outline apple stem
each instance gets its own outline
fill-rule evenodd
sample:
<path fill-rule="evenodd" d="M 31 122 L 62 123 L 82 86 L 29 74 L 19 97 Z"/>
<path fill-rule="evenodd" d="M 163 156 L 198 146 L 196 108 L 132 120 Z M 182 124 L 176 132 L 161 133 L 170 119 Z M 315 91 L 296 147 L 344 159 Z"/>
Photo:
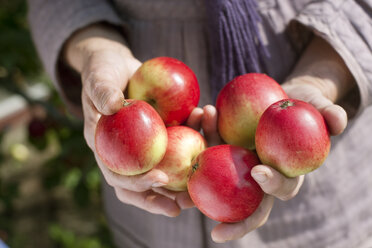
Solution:
<path fill-rule="evenodd" d="M 132 103 L 129 102 L 125 99 L 124 98 L 122 102 L 124 107 L 127 106 L 128 106 Z"/>
<path fill-rule="evenodd" d="M 293 102 L 289 100 L 287 100 L 283 101 L 280 105 L 281 109 L 286 109 L 286 108 L 294 105 L 294 103 Z"/>
<path fill-rule="evenodd" d="M 192 173 L 194 173 L 197 169 L 199 166 L 198 162 L 197 164 L 196 162 L 193 166 L 192 164 Z"/>

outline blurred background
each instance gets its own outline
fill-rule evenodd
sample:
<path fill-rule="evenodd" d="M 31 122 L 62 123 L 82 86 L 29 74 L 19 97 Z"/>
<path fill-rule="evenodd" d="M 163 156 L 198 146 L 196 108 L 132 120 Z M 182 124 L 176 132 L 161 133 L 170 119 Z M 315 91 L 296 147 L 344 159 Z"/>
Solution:
<path fill-rule="evenodd" d="M 103 212 L 100 194 L 100 175 L 93 156 L 83 139 L 82 122 L 69 115 L 47 76 L 44 72 L 33 45 L 27 22 L 27 3 L 23 0 L 0 0 L 0 239 L 12 248 L 23 247 L 55 247 L 78 248 L 113 247 Z"/>

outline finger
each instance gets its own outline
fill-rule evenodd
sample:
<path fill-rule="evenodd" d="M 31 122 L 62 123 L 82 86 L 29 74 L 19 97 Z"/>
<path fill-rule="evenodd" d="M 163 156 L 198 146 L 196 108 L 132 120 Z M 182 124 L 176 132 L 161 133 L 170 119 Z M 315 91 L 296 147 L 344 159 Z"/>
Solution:
<path fill-rule="evenodd" d="M 84 84 L 86 85 L 83 90 L 85 91 L 93 103 L 96 109 L 102 114 L 107 115 L 111 115 L 117 112 L 122 106 L 124 97 L 123 90 L 114 84 L 107 80 L 97 78 L 94 74 L 86 79 L 87 82 Z"/>
<path fill-rule="evenodd" d="M 194 207 L 194 204 L 191 199 L 187 191 L 179 192 L 171 191 L 161 187 L 157 188 L 153 188 L 152 190 L 157 193 L 161 194 L 171 199 L 176 201 L 178 205 L 181 209 L 185 209 Z"/>
<path fill-rule="evenodd" d="M 141 64 L 138 60 L 130 56 L 123 56 L 122 54 L 107 50 L 107 51 L 97 53 L 92 55 L 84 68 L 82 73 L 83 89 L 87 94 L 99 112 L 103 114 L 108 115 L 115 113 L 122 107 L 122 101 L 124 97 L 123 92 L 127 84 L 130 77 L 131 77 Z"/>
<path fill-rule="evenodd" d="M 128 78 L 131 78 L 138 69 L 142 64 L 140 61 L 133 57 L 123 59 L 125 60 L 125 62 L 127 70 Z"/>
<path fill-rule="evenodd" d="M 330 134 L 333 135 L 337 135 L 343 132 L 343 131 L 346 127 L 347 123 L 347 116 L 346 112 L 341 106 L 337 105 L 336 106 L 333 102 L 322 95 L 317 95 L 315 96 L 310 98 L 308 102 L 314 106 L 321 113 L 325 120 L 329 128 Z"/>
<path fill-rule="evenodd" d="M 208 146 L 212 146 L 217 145 L 222 143 L 222 139 L 219 135 L 217 125 L 217 117 L 218 119 L 217 111 L 215 107 L 211 105 L 206 105 L 203 109 L 204 113 L 201 122 L 202 128 L 205 136 L 208 143 Z"/>
<path fill-rule="evenodd" d="M 105 166 L 98 156 L 95 153 L 96 160 L 105 179 L 110 186 L 115 187 L 121 188 L 137 192 L 143 192 L 153 188 L 154 187 L 161 187 L 165 185 L 169 182 L 168 176 L 162 171 L 157 169 L 153 169 L 145 173 L 138 175 L 131 176 L 127 176 L 121 175 L 111 171 L 107 166 Z"/>
<path fill-rule="evenodd" d="M 216 226 L 212 231 L 211 235 L 214 242 L 221 243 L 225 242 L 229 240 L 234 240 L 242 237 L 248 233 L 261 226 L 266 222 L 269 216 L 274 202 L 274 198 L 269 195 L 265 195 L 261 203 L 254 213 L 249 217 L 241 222 L 233 223 L 222 223 Z"/>
<path fill-rule="evenodd" d="M 288 178 L 283 175 L 274 169 L 268 166 L 264 165 L 258 165 L 253 167 L 251 171 L 251 175 L 260 186 L 265 193 L 272 195 L 284 201 L 288 200 L 294 197 L 298 192 L 304 180 L 304 175 L 293 178 Z"/>
<path fill-rule="evenodd" d="M 143 192 L 135 192 L 128 190 L 119 188 L 115 188 L 115 192 L 117 197 L 121 202 L 132 205 L 147 211 L 151 213 L 157 214 L 161 214 L 166 216 L 173 217 L 180 215 L 180 209 L 176 202 L 171 199 L 167 197 L 157 193 L 150 190 Z"/>
<path fill-rule="evenodd" d="M 328 106 L 327 106 L 320 110 L 321 113 L 326 121 L 327 124 L 331 135 L 338 135 L 342 133 L 345 129 L 347 125 L 347 116 L 346 112 L 342 107 L 338 105 L 333 104 Z"/>
<path fill-rule="evenodd" d="M 196 108 L 194 108 L 187 120 L 186 123 L 186 125 L 190 127 L 197 131 L 199 131 L 201 127 L 201 121 L 203 114 L 203 109 L 202 109 L 198 107 Z"/>
<path fill-rule="evenodd" d="M 179 205 L 181 209 L 186 209 L 191 208 L 195 206 L 189 195 L 187 191 L 183 192 L 179 192 L 176 197 L 176 201 L 178 205 Z"/>
<path fill-rule="evenodd" d="M 178 192 L 169 190 L 165 188 L 161 187 L 155 187 L 157 188 L 153 188 L 152 190 L 157 193 L 165 196 L 173 200 L 176 200 L 176 197 Z"/>
<path fill-rule="evenodd" d="M 282 87 L 287 91 L 289 97 L 290 97 L 302 100 L 308 102 L 314 106 L 323 116 L 328 126 L 331 135 L 336 135 L 341 134 L 347 125 L 347 116 L 346 112 L 343 108 L 338 105 L 336 105 L 330 100 L 323 95 L 321 91 L 313 86 L 309 85 L 286 85 Z"/>
<path fill-rule="evenodd" d="M 82 105 L 84 120 L 84 137 L 88 145 L 92 151 L 95 151 L 95 143 L 94 139 L 95 129 L 98 121 L 100 117 L 100 115 L 87 95 L 83 92 L 82 95 Z"/>

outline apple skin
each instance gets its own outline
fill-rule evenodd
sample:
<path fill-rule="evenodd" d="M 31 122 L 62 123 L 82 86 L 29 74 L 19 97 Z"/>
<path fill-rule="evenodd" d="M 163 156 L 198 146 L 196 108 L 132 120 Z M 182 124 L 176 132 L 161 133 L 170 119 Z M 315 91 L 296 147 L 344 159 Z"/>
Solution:
<path fill-rule="evenodd" d="M 167 128 L 168 136 L 168 144 L 166 153 L 163 159 L 156 167 L 157 169 L 161 170 L 167 174 L 169 179 L 169 183 L 164 187 L 170 190 L 177 191 L 187 191 L 187 185 L 188 175 L 192 165 L 192 163 L 199 153 L 203 151 L 207 146 L 206 140 L 204 138 L 200 133 L 191 128 L 184 126 L 174 126 Z"/>
<path fill-rule="evenodd" d="M 271 105 L 262 115 L 257 128 L 256 135 L 256 147 L 259 158 L 263 163 L 272 167 L 279 171 L 287 177 L 294 177 L 308 173 L 318 168 L 324 161 L 329 154 L 331 143 L 328 128 L 324 119 L 317 109 L 310 104 L 299 100 L 287 99 L 283 99 Z"/>
<path fill-rule="evenodd" d="M 128 90 L 128 94 L 129 98 L 143 100 L 151 104 L 158 112 L 167 126 L 179 125 L 185 122 L 193 109 L 197 106 L 200 98 L 200 88 L 196 77 L 192 70 L 182 62 L 176 59 L 168 57 L 157 57 L 144 62 L 138 69 L 129 81 Z"/>
<path fill-rule="evenodd" d="M 273 103 L 281 99 L 288 98 L 285 92 L 277 82 L 267 75 L 258 73 L 248 73 L 235 78 L 226 85 L 224 87 L 220 92 L 217 98 L 216 106 L 218 113 L 218 129 L 221 137 L 226 143 L 243 147 L 253 150 L 255 147 L 255 132 L 260 117 L 267 107 Z"/>
<path fill-rule="evenodd" d="M 263 199 L 264 193 L 260 187 L 251 176 L 251 170 L 255 165 L 260 164 L 259 159 L 255 153 L 251 151 L 241 147 L 230 145 L 219 145 L 208 148 L 198 155 L 194 163 L 188 182 L 188 190 L 191 198 L 198 209 L 205 215 L 214 220 L 221 222 L 237 222 L 245 219 L 251 215 L 257 208 Z"/>
<path fill-rule="evenodd" d="M 127 99 L 121 108 L 117 113 L 108 116 L 102 115 L 98 121 L 95 133 L 95 147 L 99 157 L 110 170 L 119 174 L 129 176 L 143 173 L 151 169 L 159 163 L 163 158 L 165 154 L 167 145 L 167 133 L 166 128 L 162 120 L 156 111 L 146 102 L 139 100 L 135 100 Z"/>

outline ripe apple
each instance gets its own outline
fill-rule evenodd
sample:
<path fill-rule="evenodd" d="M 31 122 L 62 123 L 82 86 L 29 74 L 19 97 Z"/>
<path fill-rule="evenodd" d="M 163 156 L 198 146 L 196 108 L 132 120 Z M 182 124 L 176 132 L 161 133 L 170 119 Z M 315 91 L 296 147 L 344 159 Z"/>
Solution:
<path fill-rule="evenodd" d="M 117 113 L 108 116 L 102 115 L 97 124 L 95 135 L 95 146 L 98 156 L 109 169 L 121 175 L 135 175 L 143 173 L 151 169 L 161 161 L 165 155 L 167 144 L 167 133 L 166 128 L 162 120 L 156 111 L 146 102 L 139 100 L 133 100 L 129 99 L 124 102 L 123 106 Z"/>
<path fill-rule="evenodd" d="M 184 126 L 174 126 L 167 128 L 168 136 L 168 144 L 167 148 L 166 153 L 163 159 L 156 167 L 156 168 L 161 170 L 167 174 L 169 179 L 169 183 L 164 187 L 170 190 L 177 191 L 187 191 L 187 183 L 188 175 L 192 165 L 192 161 L 197 157 L 197 155 L 205 149 L 207 145 L 206 141 L 200 133 L 188 127 Z"/>
<path fill-rule="evenodd" d="M 226 85 L 224 87 L 220 92 L 217 98 L 216 106 L 218 113 L 218 129 L 221 136 L 224 141 L 229 144 L 240 146 L 253 150 L 255 147 L 255 132 L 260 117 L 266 108 L 276 101 L 287 97 L 286 93 L 277 82 L 265 74 L 253 73 L 249 73 L 244 75 L 236 77 Z"/>
<path fill-rule="evenodd" d="M 263 199 L 264 193 L 260 187 L 251 176 L 251 169 L 260 162 L 256 154 L 251 151 L 241 147 L 229 145 L 219 145 L 208 148 L 201 153 L 199 155 L 194 162 L 188 182 L 188 190 L 191 198 L 199 210 L 211 219 L 222 222 L 237 222 L 247 218 L 255 211 Z"/>
<path fill-rule="evenodd" d="M 262 115 L 257 128 L 255 141 L 258 155 L 261 161 L 265 164 L 273 167 L 288 177 L 295 177 L 312 171 L 319 167 L 324 161 L 328 155 L 330 148 L 330 141 L 329 132 L 325 120 L 315 107 L 308 103 L 299 100 L 287 99 L 283 99 L 271 105 Z"/>
<path fill-rule="evenodd" d="M 158 112 L 167 126 L 179 125 L 185 122 L 193 109 L 198 105 L 200 95 L 200 91 L 197 79 L 192 70 L 182 62 L 176 59 L 168 57 L 157 57 L 144 62 L 138 69 L 129 81 L 128 90 L 128 94 L 129 98 L 143 100 L 152 105 Z"/>

